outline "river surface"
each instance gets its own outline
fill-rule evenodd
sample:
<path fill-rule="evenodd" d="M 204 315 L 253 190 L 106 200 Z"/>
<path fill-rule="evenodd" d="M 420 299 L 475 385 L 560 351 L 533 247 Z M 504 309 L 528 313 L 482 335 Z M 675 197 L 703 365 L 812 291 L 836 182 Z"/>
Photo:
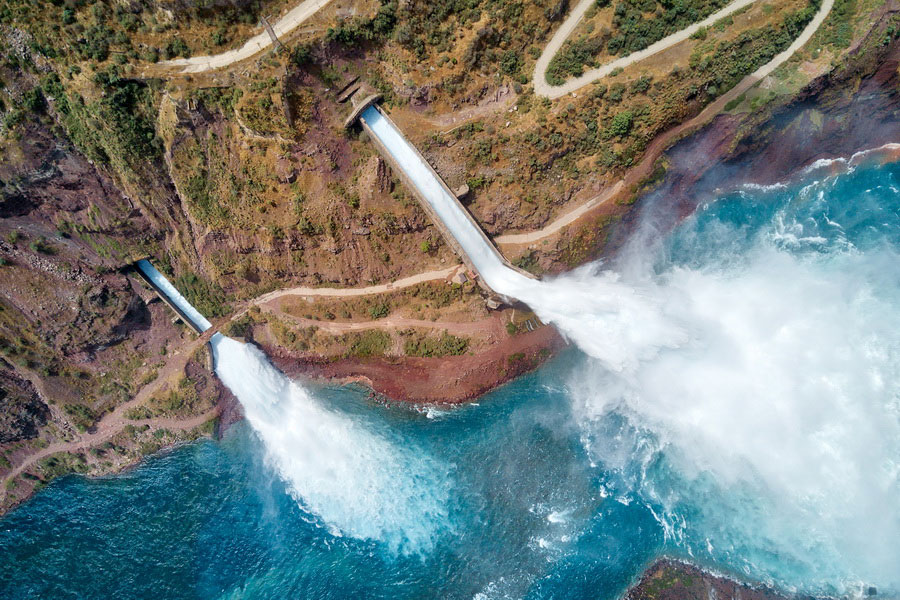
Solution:
<path fill-rule="evenodd" d="M 597 266 L 527 289 L 545 320 L 554 321 L 576 344 L 546 365 L 467 406 L 451 410 L 372 406 L 363 389 L 323 387 L 288 381 L 255 348 L 217 337 L 217 372 L 243 403 L 247 420 L 231 428 L 222 440 L 192 443 L 151 458 L 127 474 L 95 480 L 74 476 L 57 480 L 0 522 L 0 598 L 616 598 L 654 558 L 667 554 L 752 581 L 815 594 L 853 594 L 872 584 L 885 596 L 900 590 L 900 164 L 824 162 L 792 182 L 766 188 L 746 186 L 711 199 L 665 237 L 645 229 L 607 268 Z"/>

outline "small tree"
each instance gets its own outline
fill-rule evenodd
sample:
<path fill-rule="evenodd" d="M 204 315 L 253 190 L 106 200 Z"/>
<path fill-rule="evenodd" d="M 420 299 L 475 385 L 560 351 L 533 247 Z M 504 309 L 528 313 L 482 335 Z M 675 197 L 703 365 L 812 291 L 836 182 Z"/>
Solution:
<path fill-rule="evenodd" d="M 607 130 L 608 134 L 608 137 L 622 137 L 628 134 L 633 124 L 633 115 L 632 111 L 623 111 L 614 116 Z"/>

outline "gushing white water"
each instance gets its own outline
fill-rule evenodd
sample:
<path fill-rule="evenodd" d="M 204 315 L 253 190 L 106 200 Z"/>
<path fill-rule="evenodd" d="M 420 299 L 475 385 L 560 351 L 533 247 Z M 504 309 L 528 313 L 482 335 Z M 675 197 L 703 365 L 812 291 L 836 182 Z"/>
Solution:
<path fill-rule="evenodd" d="M 395 551 L 406 552 L 428 551 L 448 524 L 449 477 L 440 466 L 420 451 L 390 439 L 387 432 L 378 432 L 375 423 L 365 423 L 325 407 L 303 388 L 276 369 L 256 347 L 240 343 L 217 333 L 212 339 L 217 374 L 241 402 L 246 418 L 265 444 L 269 462 L 286 482 L 298 502 L 322 521 L 334 534 L 383 541 Z"/>
<path fill-rule="evenodd" d="M 284 480 L 297 501 L 334 534 L 385 542 L 395 552 L 427 552 L 448 525 L 449 481 L 446 471 L 422 452 L 390 437 L 387 431 L 378 432 L 376 425 L 331 410 L 310 395 L 308 391 L 276 369 L 257 347 L 240 343 L 216 332 L 209 341 L 214 353 L 216 374 L 240 401 L 247 419 L 265 444 L 268 461 Z M 169 299 L 203 330 L 211 328 L 210 322 L 178 292 L 172 284 L 145 259 L 137 265 Z"/>
<path fill-rule="evenodd" d="M 624 374 L 611 372 L 601 364 L 572 385 L 578 412 L 587 423 L 599 422 L 611 409 L 627 415 L 633 426 L 653 433 L 651 456 L 661 452 L 678 473 L 679 483 L 640 473 L 634 485 L 663 505 L 668 528 L 676 530 L 689 498 L 672 491 L 689 489 L 712 474 L 714 481 L 695 488 L 708 496 L 694 503 L 691 526 L 705 531 L 717 548 L 734 552 L 757 573 L 791 574 L 822 591 L 848 577 L 897 589 L 900 528 L 898 502 L 900 463 L 900 374 L 898 356 L 900 324 L 895 301 L 873 285 L 879 270 L 890 266 L 897 256 L 878 261 L 850 254 L 814 265 L 774 250 L 759 250 L 742 271 L 725 273 L 677 269 L 667 275 L 657 290 L 662 315 L 685 328 L 683 342 L 663 349 Z M 605 443 L 592 436 L 588 445 L 597 460 L 613 468 L 620 467 Z M 622 352 L 640 351 L 624 341 Z"/>
<path fill-rule="evenodd" d="M 571 384 L 575 411 L 586 427 L 586 444 L 594 460 L 611 468 L 621 467 L 606 441 L 598 445 L 593 426 L 612 410 L 628 417 L 633 427 L 649 432 L 653 440 L 648 460 L 661 453 L 678 474 L 678 481 L 642 473 L 633 485 L 662 506 L 665 529 L 679 532 L 687 549 L 699 543 L 684 522 L 685 510 L 697 512 L 690 524 L 755 576 L 769 576 L 785 585 L 801 582 L 817 591 L 844 592 L 851 583 L 873 583 L 895 590 L 900 588 L 900 501 L 900 287 L 883 274 L 896 272 L 897 254 L 843 254 L 803 260 L 768 245 L 757 248 L 742 267 L 723 270 L 672 269 L 659 278 L 643 273 L 626 282 L 612 273 L 583 270 L 536 287 L 531 281 L 506 292 L 527 302 L 545 321 L 553 323 L 595 360 L 593 369 L 582 371 Z M 703 500 L 683 496 L 690 489 L 703 494 Z"/>
<path fill-rule="evenodd" d="M 672 269 L 660 277 L 636 275 L 631 285 L 610 274 L 584 271 L 548 282 L 548 292 L 529 285 L 521 297 L 546 321 L 553 322 L 597 362 L 572 382 L 575 411 L 585 422 L 589 450 L 596 461 L 616 468 L 615 452 L 591 435 L 592 426 L 612 410 L 627 416 L 634 427 L 648 431 L 655 441 L 651 455 L 662 453 L 679 474 L 679 483 L 640 474 L 635 487 L 663 505 L 667 530 L 684 529 L 684 507 L 702 513 L 691 521 L 755 576 L 770 575 L 786 585 L 800 581 L 818 591 L 845 591 L 845 585 L 859 581 L 899 589 L 900 482 L 900 288 L 882 274 L 896 272 L 897 256 L 848 253 L 805 260 L 765 245 L 755 249 L 742 267 L 719 270 Z M 701 487 L 704 500 L 685 498 L 682 492 L 712 474 L 714 483 Z M 743 489 L 738 501 L 732 490 Z"/>
<path fill-rule="evenodd" d="M 791 573 L 817 591 L 844 591 L 852 581 L 865 581 L 900 590 L 900 355 L 900 287 L 897 255 L 889 250 L 861 254 L 852 249 L 801 258 L 786 252 L 776 224 L 770 236 L 761 236 L 745 261 L 702 270 L 674 266 L 661 275 L 639 261 L 620 270 L 629 276 L 589 267 L 547 282 L 532 281 L 507 268 L 401 134 L 373 107 L 362 117 L 449 228 L 489 286 L 499 293 L 525 302 L 546 322 L 553 323 L 594 360 L 572 385 L 575 408 L 586 428 L 586 443 L 595 460 L 613 468 L 625 468 L 612 444 L 593 435 L 592 426 L 613 410 L 627 416 L 634 428 L 651 434 L 644 442 L 648 466 L 661 452 L 678 473 L 679 488 L 711 495 L 692 504 L 705 549 L 720 548 L 757 576 Z M 647 478 L 647 465 L 634 484 L 665 508 L 661 520 L 672 535 L 690 537 L 682 510 L 686 504 L 670 480 Z M 825 240 L 791 231 L 795 245 Z"/>

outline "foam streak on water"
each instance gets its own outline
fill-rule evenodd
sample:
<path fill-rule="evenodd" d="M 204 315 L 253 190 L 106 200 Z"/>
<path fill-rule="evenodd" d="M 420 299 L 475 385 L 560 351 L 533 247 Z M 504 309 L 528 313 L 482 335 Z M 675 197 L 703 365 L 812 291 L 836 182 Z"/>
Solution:
<path fill-rule="evenodd" d="M 388 432 L 378 431 L 375 424 L 363 422 L 324 406 L 305 389 L 276 369 L 256 347 L 216 334 L 211 341 L 215 355 L 216 373 L 240 401 L 247 419 L 264 443 L 271 466 L 282 476 L 300 504 L 317 517 L 334 534 L 383 541 L 396 552 L 424 552 L 431 548 L 447 523 L 449 485 L 445 472 L 420 450 L 390 439 Z"/>
<path fill-rule="evenodd" d="M 812 216 L 825 197 L 821 188 L 779 191 L 784 204 L 732 253 L 723 250 L 744 234 L 720 224 L 691 247 L 689 264 L 665 262 L 662 270 L 644 255 L 621 269 L 630 276 L 626 282 L 611 274 L 583 271 L 548 282 L 552 290 L 522 297 L 545 319 L 554 322 L 598 362 L 596 369 L 582 373 L 573 384 L 573 400 L 588 432 L 588 448 L 598 462 L 617 469 L 607 441 L 589 433 L 611 411 L 626 415 L 649 456 L 630 482 L 641 494 L 664 509 L 663 524 L 687 552 L 700 554 L 785 586 L 838 594 L 861 582 L 872 583 L 895 590 L 900 588 L 900 551 L 896 542 L 900 535 L 900 348 L 900 280 L 896 247 L 879 245 L 860 250 L 836 227 L 819 228 Z M 610 309 L 590 296 L 589 290 L 618 299 L 623 310 Z M 725 239 L 722 247 L 707 248 L 715 238 Z M 787 218 L 791 235 L 784 235 Z"/>
<path fill-rule="evenodd" d="M 661 274 L 641 263 L 622 269 L 633 274 L 627 283 L 608 273 L 579 272 L 548 283 L 554 290 L 523 297 L 546 320 L 553 321 L 598 362 L 595 370 L 584 372 L 573 384 L 573 399 L 589 433 L 611 410 L 625 415 L 668 467 L 660 468 L 650 459 L 632 482 L 643 495 L 665 508 L 665 527 L 679 531 L 681 545 L 690 553 L 708 544 L 712 558 L 785 586 L 820 592 L 842 592 L 858 582 L 870 582 L 892 589 L 900 589 L 900 550 L 895 540 L 900 539 L 900 363 L 900 285 L 897 250 L 879 246 L 860 252 L 837 230 L 828 238 L 806 218 L 793 220 L 790 239 L 781 231 L 785 211 L 779 212 L 736 255 L 703 255 L 701 247 L 693 247 L 691 264 L 667 264 Z M 591 287 L 622 302 L 623 311 L 609 310 L 587 292 Z M 588 434 L 588 448 L 599 462 L 606 461 L 608 446 Z M 715 234 L 729 238 L 736 233 L 727 227 Z"/>
<path fill-rule="evenodd" d="M 696 230 L 689 224 L 680 243 L 692 257 L 689 261 L 672 261 L 666 250 L 641 248 L 615 272 L 588 268 L 545 282 L 532 281 L 504 267 L 465 218 L 399 132 L 370 107 L 363 117 L 446 223 L 487 282 L 497 292 L 524 301 L 596 360 L 573 383 L 573 402 L 586 430 L 586 445 L 595 460 L 621 472 L 639 494 L 664 509 L 659 519 L 687 553 L 705 553 L 710 560 L 726 562 L 756 577 L 815 592 L 841 592 L 860 581 L 900 590 L 900 483 L 900 281 L 896 237 L 900 225 L 894 180 L 847 197 L 835 179 L 800 187 L 771 188 L 760 206 L 779 209 L 752 222 L 729 224 L 725 214 Z M 646 461 L 617 453 L 614 443 L 596 432 L 612 411 L 628 418 L 634 448 L 646 453 Z M 743 206 L 743 217 L 759 209 L 753 203 Z M 873 232 L 888 242 L 867 243 Z"/>

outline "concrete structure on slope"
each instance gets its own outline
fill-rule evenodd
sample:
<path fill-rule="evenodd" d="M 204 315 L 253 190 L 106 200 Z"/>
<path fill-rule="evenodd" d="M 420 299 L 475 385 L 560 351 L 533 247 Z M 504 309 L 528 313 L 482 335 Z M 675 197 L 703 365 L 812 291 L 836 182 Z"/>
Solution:
<path fill-rule="evenodd" d="M 404 182 L 414 195 L 446 241 L 471 272 L 480 274 L 476 263 L 453 233 L 452 229 L 444 221 L 426 194 L 409 176 L 407 172 L 408 166 L 399 163 L 393 154 L 372 130 L 363 112 L 373 110 L 399 132 L 396 126 L 375 102 L 378 97 L 369 97 L 357 104 L 345 123 L 345 127 L 352 127 L 357 121 L 395 172 Z M 526 277 L 536 279 L 534 275 L 512 265 L 502 254 L 468 211 L 459 200 L 458 194 L 453 191 L 415 147 L 407 142 L 417 158 L 429 171 L 435 182 L 442 188 L 449 200 L 468 222 L 469 228 L 477 233 L 487 252 L 493 254 L 496 261 Z M 494 294 L 481 276 L 477 280 L 481 287 Z"/>

